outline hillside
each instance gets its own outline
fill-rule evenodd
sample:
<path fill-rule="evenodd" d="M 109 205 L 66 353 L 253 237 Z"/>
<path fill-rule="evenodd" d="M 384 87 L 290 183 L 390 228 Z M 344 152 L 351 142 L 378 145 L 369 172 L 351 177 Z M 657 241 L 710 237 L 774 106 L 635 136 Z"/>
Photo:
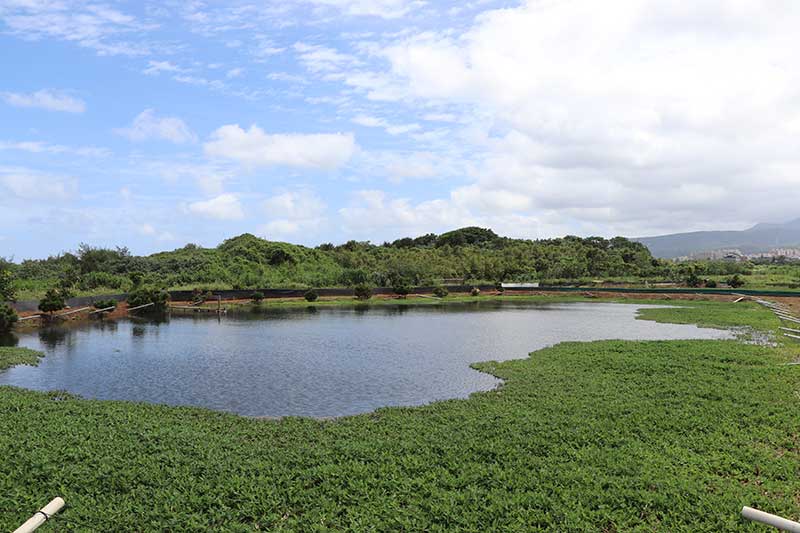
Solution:
<path fill-rule="evenodd" d="M 645 245 L 656 258 L 673 258 L 692 255 L 697 253 L 727 248 L 738 249 L 744 253 L 767 252 L 777 247 L 800 247 L 800 218 L 783 224 L 758 224 L 746 230 L 740 231 L 701 231 L 631 239 Z"/>
<path fill-rule="evenodd" d="M 50 287 L 62 287 L 82 294 L 129 290 L 135 283 L 171 288 L 216 288 L 323 287 L 352 286 L 363 283 L 375 286 L 391 286 L 396 283 L 433 284 L 449 279 L 483 282 L 671 275 L 674 266 L 655 261 L 645 246 L 621 237 L 612 239 L 568 237 L 537 241 L 505 238 L 488 229 L 470 227 L 436 235 L 430 234 L 377 245 L 369 242 L 350 241 L 340 245 L 322 244 L 314 248 L 265 240 L 248 233 L 229 239 L 213 249 L 190 244 L 176 250 L 145 256 L 134 256 L 126 248 L 106 249 L 82 245 L 79 250 L 41 260 L 26 260 L 18 264 L 6 263 L 5 267 L 13 273 L 18 292 L 35 296 Z"/>

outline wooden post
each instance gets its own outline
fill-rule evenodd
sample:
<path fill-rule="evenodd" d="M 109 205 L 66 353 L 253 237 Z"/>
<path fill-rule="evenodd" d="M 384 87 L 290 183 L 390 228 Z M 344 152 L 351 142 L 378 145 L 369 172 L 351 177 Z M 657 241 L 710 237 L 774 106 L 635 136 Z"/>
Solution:
<path fill-rule="evenodd" d="M 65 502 L 61 497 L 57 497 L 41 509 L 28 520 L 14 531 L 14 533 L 29 533 L 35 530 L 52 516 L 64 507 Z"/>

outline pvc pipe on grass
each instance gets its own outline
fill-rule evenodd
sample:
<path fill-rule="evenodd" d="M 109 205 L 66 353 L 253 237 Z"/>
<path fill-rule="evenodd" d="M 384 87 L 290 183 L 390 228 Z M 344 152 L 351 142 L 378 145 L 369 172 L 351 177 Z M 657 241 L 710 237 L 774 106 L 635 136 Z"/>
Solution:
<path fill-rule="evenodd" d="M 14 531 L 14 533 L 28 533 L 35 530 L 52 516 L 64 507 L 65 502 L 61 497 L 57 497 L 36 513 L 28 520 Z"/>
<path fill-rule="evenodd" d="M 785 519 L 759 510 L 744 506 L 741 513 L 743 517 L 751 521 L 757 522 L 774 527 L 780 530 L 792 533 L 800 533 L 800 523 Z"/>

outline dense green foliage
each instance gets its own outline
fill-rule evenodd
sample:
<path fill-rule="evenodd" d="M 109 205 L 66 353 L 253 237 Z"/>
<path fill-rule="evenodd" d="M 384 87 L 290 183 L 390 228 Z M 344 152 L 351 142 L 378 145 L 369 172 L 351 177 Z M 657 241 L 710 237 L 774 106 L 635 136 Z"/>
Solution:
<path fill-rule="evenodd" d="M 372 288 L 365 284 L 359 284 L 354 287 L 354 296 L 359 300 L 369 300 L 372 295 Z"/>
<path fill-rule="evenodd" d="M 39 303 L 38 308 L 40 311 L 51 314 L 65 308 L 66 304 L 65 301 L 65 297 L 61 290 L 57 289 L 49 289 Z"/>
<path fill-rule="evenodd" d="M 304 297 L 306 301 L 310 302 L 314 302 L 318 300 L 319 296 L 319 294 L 316 290 L 312 289 L 308 289 L 304 294 Z"/>
<path fill-rule="evenodd" d="M 438 286 L 433 289 L 433 295 L 440 298 L 445 298 L 449 293 L 448 289 L 442 286 Z"/>
<path fill-rule="evenodd" d="M 591 343 L 564 343 L 534 353 L 527 359 L 475 365 L 505 380 L 502 389 L 416 408 L 387 408 L 371 414 L 330 421 L 290 418 L 279 421 L 256 420 L 204 410 L 122 402 L 85 401 L 66 395 L 0 387 L 0 508 L 21 510 L 0 516 L 0 530 L 12 530 L 55 493 L 64 496 L 69 505 L 52 524 L 61 530 L 160 531 L 540 531 L 761 531 L 738 516 L 742 505 L 750 505 L 797 520 L 800 473 L 797 414 L 800 403 L 800 367 L 782 365 L 790 355 L 785 350 L 726 341 L 604 341 Z M 674 309 L 651 309 L 662 317 L 703 317 L 707 323 L 771 326 L 775 316 L 753 304 L 690 303 Z"/>
<path fill-rule="evenodd" d="M 115 309 L 117 305 L 117 301 L 110 299 L 103 299 L 97 300 L 92 305 L 97 309 L 107 309 L 111 310 Z"/>
<path fill-rule="evenodd" d="M 251 301 L 256 304 L 260 304 L 264 299 L 264 295 L 262 292 L 258 291 L 254 291 L 251 296 Z"/>
<path fill-rule="evenodd" d="M 9 306 L 5 304 L 0 303 L 0 333 L 7 333 L 19 319 L 17 313 Z"/>
<path fill-rule="evenodd" d="M 14 285 L 14 276 L 11 270 L 13 266 L 0 260 L 0 303 L 8 301 L 14 301 L 16 296 L 16 291 Z"/>
<path fill-rule="evenodd" d="M 27 348 L 13 347 L 4 347 L 0 346 L 0 371 L 4 370 L 11 367 L 19 365 L 37 365 L 39 360 L 44 354 Z M 3 413 L 2 409 L 0 409 L 0 413 Z"/>
<path fill-rule="evenodd" d="M 401 282 L 411 285 L 431 285 L 446 279 L 466 280 L 472 283 L 485 282 L 572 279 L 599 277 L 685 277 L 679 266 L 653 259 L 646 247 L 623 238 L 610 239 L 569 237 L 535 241 L 499 237 L 489 229 L 465 228 L 437 236 L 431 234 L 414 239 L 402 239 L 381 245 L 353 241 L 337 246 L 326 244 L 313 248 L 263 240 L 248 233 L 225 241 L 216 248 L 209 249 L 190 244 L 182 248 L 145 257 L 132 256 L 127 248 L 103 249 L 82 245 L 75 254 L 68 253 L 42 260 L 27 260 L 9 265 L 16 277 L 15 286 L 25 294 L 56 286 L 89 294 L 128 291 L 143 284 L 167 288 L 240 288 L 354 286 L 360 284 L 391 286 Z"/>
<path fill-rule="evenodd" d="M 160 312 L 166 309 L 169 299 L 169 294 L 164 290 L 154 287 L 140 287 L 132 291 L 128 296 L 128 304 L 130 308 L 143 306 L 152 303 L 153 305 L 146 309 L 148 311 Z"/>

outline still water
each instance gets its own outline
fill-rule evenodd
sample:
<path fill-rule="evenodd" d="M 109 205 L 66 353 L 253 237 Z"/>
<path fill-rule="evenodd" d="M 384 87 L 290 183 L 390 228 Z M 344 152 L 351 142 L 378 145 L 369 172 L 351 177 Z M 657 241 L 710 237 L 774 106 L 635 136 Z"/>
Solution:
<path fill-rule="evenodd" d="M 731 337 L 727 332 L 688 325 L 663 324 L 635 319 L 639 305 L 588 303 L 534 305 L 483 302 L 476 304 L 438 306 L 305 309 L 236 314 L 221 318 L 173 317 L 167 321 L 126 320 L 47 329 L 20 335 L 17 344 L 46 352 L 38 367 L 16 367 L 0 373 L 0 384 L 40 390 L 65 390 L 88 398 L 130 400 L 203 407 L 251 416 L 337 416 L 367 412 L 383 406 L 417 405 L 443 399 L 467 397 L 470 393 L 495 388 L 500 381 L 470 368 L 471 362 L 524 358 L 531 351 L 563 341 L 587 341 L 605 339 L 714 339 Z"/>

